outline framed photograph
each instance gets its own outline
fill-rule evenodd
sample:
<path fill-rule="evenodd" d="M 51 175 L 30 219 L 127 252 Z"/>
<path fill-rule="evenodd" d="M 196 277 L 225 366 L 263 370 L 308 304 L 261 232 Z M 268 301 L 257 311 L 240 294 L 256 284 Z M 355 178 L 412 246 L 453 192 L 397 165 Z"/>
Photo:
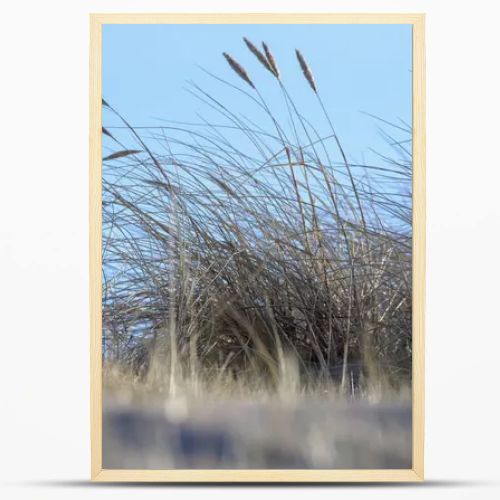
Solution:
<path fill-rule="evenodd" d="M 91 320 L 91 478 L 98 481 L 242 482 L 423 481 L 424 422 L 425 131 L 424 14 L 92 14 L 90 20 L 90 282 Z"/>

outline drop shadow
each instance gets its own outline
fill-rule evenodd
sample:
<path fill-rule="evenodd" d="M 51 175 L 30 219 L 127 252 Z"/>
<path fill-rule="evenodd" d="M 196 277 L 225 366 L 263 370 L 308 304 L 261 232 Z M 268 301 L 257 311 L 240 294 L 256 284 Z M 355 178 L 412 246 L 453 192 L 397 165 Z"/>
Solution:
<path fill-rule="evenodd" d="M 237 487 L 262 488 L 275 488 L 280 487 L 295 488 L 299 487 L 314 488 L 321 487 L 338 488 L 380 488 L 403 489 L 464 488 L 484 487 L 498 485 L 500 483 L 492 481 L 460 480 L 431 480 L 413 483 L 381 482 L 297 482 L 195 482 L 98 482 L 79 480 L 28 481 L 16 483 L 17 486 L 36 487 L 81 488 L 155 488 L 190 487 L 190 488 L 213 487 L 233 488 Z"/>

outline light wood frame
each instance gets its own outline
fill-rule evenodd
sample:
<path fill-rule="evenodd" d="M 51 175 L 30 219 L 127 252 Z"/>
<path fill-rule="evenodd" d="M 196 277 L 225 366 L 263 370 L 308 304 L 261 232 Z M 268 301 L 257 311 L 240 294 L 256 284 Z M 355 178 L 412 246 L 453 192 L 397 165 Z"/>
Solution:
<path fill-rule="evenodd" d="M 91 479 L 95 481 L 120 482 L 124 481 L 165 482 L 391 482 L 418 482 L 424 479 L 424 352 L 425 284 L 425 36 L 425 14 L 168 14 L 90 14 L 90 176 L 90 275 L 91 433 Z M 413 346 L 412 401 L 412 468 L 399 470 L 382 469 L 378 470 L 212 470 L 114 470 L 102 468 L 102 344 L 101 340 L 102 316 L 102 284 L 101 280 L 102 264 L 101 248 L 102 240 L 101 185 L 102 165 L 101 134 L 102 62 L 102 24 L 411 24 L 413 28 L 413 314 L 412 337 Z"/>

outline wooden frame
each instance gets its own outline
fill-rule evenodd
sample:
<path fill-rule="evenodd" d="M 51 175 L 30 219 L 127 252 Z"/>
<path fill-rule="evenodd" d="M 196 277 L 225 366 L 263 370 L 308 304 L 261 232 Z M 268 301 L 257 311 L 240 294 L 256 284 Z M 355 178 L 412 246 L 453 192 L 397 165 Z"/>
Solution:
<path fill-rule="evenodd" d="M 344 482 L 349 481 L 372 482 L 414 482 L 423 480 L 424 460 L 424 327 L 425 305 L 425 73 L 425 14 L 231 14 L 91 14 L 90 19 L 90 250 L 90 270 L 91 438 L 91 478 L 95 481 L 231 482 Z M 189 24 L 411 24 L 413 28 L 413 331 L 413 371 L 412 386 L 413 444 L 412 469 L 402 470 L 162 470 L 111 470 L 102 468 L 102 398 L 101 333 L 101 230 L 102 226 L 101 199 L 101 94 L 102 24 Z"/>

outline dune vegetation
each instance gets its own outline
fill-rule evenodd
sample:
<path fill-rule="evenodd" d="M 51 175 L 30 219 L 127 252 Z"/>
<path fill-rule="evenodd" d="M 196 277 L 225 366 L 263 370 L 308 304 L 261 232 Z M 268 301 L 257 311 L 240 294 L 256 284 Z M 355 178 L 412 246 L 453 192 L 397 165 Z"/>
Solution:
<path fill-rule="evenodd" d="M 377 165 L 353 163 L 334 127 L 335 112 L 327 109 L 321 97 L 321 81 L 316 81 L 304 55 L 298 50 L 289 54 L 297 59 L 297 78 L 290 83 L 284 80 L 270 47 L 245 40 L 241 48 L 255 55 L 254 65 L 245 69 L 231 54 L 223 53 L 229 68 L 224 78 L 210 74 L 221 87 L 220 97 L 193 83 L 188 87 L 191 96 L 220 117 L 216 122 L 201 119 L 198 123 L 165 122 L 161 127 L 135 128 L 109 102 L 103 101 L 104 116 L 119 118 L 122 129 L 103 127 L 103 141 L 109 152 L 103 159 L 102 207 L 103 223 L 103 356 L 105 385 L 117 389 L 131 387 L 171 398 L 180 394 L 265 397 L 305 395 L 325 392 L 360 399 L 382 391 L 400 393 L 411 387 L 412 327 L 412 182 L 411 127 L 373 117 L 375 127 L 380 124 L 394 155 L 379 155 Z M 300 110 L 293 97 L 294 87 L 304 85 L 314 98 L 316 109 Z M 270 102 L 251 76 L 259 71 L 266 73 L 266 86 L 276 86 L 281 99 Z M 259 120 L 242 115 L 237 106 L 242 99 L 251 101 Z"/>

